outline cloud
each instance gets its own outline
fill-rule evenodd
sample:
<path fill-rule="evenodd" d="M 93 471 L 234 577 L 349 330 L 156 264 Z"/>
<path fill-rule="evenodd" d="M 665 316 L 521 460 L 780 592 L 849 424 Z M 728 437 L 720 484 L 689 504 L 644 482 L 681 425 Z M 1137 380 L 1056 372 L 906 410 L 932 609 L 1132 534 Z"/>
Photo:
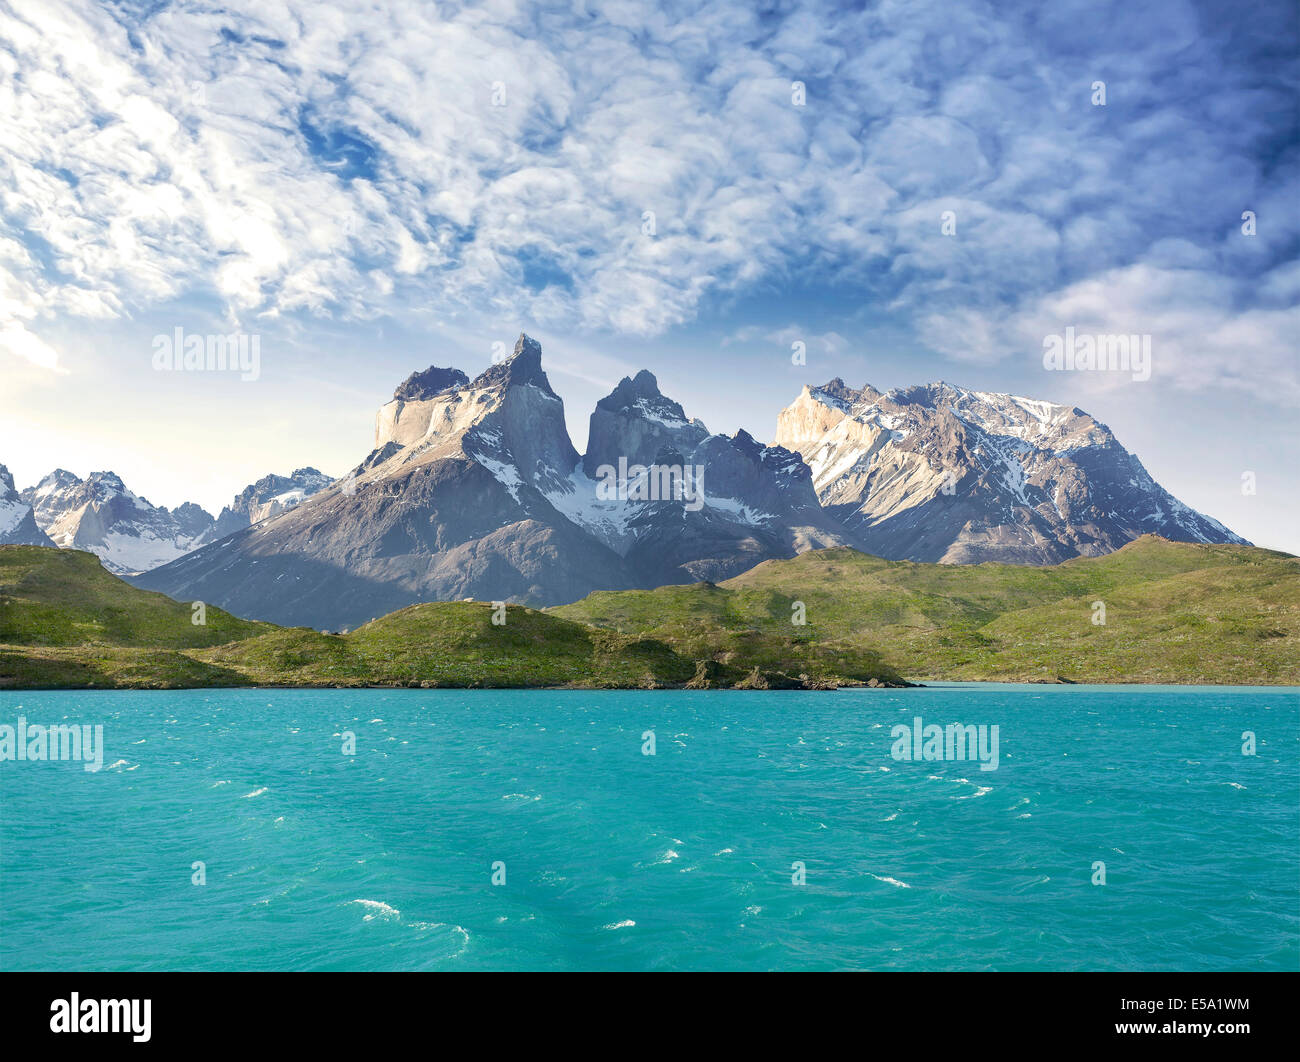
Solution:
<path fill-rule="evenodd" d="M 0 328 L 0 350 L 43 369 L 58 370 L 58 353 L 38 336 L 29 331 L 20 322 L 12 321 Z"/>
<path fill-rule="evenodd" d="M 860 301 L 898 314 L 938 350 L 956 358 L 1010 358 L 1040 317 L 1141 280 L 1183 279 L 1131 313 L 1158 314 L 1187 380 L 1247 386 L 1247 372 L 1207 370 L 1233 328 L 1254 343 L 1275 344 L 1295 305 L 1295 285 L 1282 270 L 1300 235 L 1287 77 L 1258 74 L 1296 69 L 1280 42 L 1296 37 L 1288 5 L 1210 16 L 1177 1 L 1146 12 L 1121 2 L 1068 4 L 1034 16 L 972 2 L 884 0 L 868 10 L 801 2 L 764 14 L 741 2 L 474 6 L 355 0 L 233 0 L 220 8 L 182 1 L 148 10 L 70 0 L 11 0 L 0 25 L 0 299 L 25 336 L 62 317 L 118 317 L 192 293 L 219 299 L 231 316 L 313 314 L 344 319 L 464 313 L 532 320 L 554 330 L 657 335 L 709 311 L 712 301 L 767 290 L 790 278 L 860 292 Z M 1259 234 L 1248 241 L 1236 232 L 1243 208 L 1259 212 Z M 1091 105 L 1093 81 L 1107 81 L 1107 106 Z M 945 211 L 956 217 L 955 234 L 940 230 Z M 795 106 L 793 82 L 805 84 L 805 105 Z"/>
<path fill-rule="evenodd" d="M 1041 363 L 1045 338 L 1073 329 L 1076 335 L 1150 335 L 1152 366 L 1150 386 L 1187 391 L 1232 390 L 1259 400 L 1294 405 L 1300 403 L 1300 358 L 1296 351 L 1300 330 L 1300 306 L 1294 300 L 1299 279 L 1294 265 L 1284 266 L 1265 277 L 1262 285 L 1277 303 L 1242 309 L 1256 294 L 1212 271 L 1161 266 L 1143 262 L 1085 279 L 1003 314 L 966 310 L 924 318 L 919 324 L 920 335 L 933 347 L 960 361 L 989 363 L 1011 357 L 1028 364 Z M 1098 387 L 1130 386 L 1132 375 L 1119 372 L 1080 375 L 1079 379 Z"/>

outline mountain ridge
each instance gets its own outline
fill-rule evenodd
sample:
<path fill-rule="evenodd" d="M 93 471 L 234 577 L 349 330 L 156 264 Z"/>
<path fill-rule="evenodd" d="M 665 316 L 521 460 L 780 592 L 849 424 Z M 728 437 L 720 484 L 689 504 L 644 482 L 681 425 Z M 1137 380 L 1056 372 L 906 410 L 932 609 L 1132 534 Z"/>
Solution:
<path fill-rule="evenodd" d="M 1203 542 L 1244 540 L 1168 495 L 1102 423 L 1076 407 L 964 388 L 941 381 L 884 391 L 850 387 L 840 378 L 808 387 L 779 414 L 773 442 L 711 432 L 644 369 L 621 379 L 591 410 L 586 453 L 579 454 L 568 435 L 563 400 L 550 386 L 539 341 L 521 332 L 511 354 L 475 376 L 437 364 L 410 374 L 377 411 L 372 449 L 346 476 L 334 481 L 310 467 L 252 484 L 186 549 L 135 576 L 141 586 L 212 602 L 267 621 L 337 628 L 423 601 L 471 598 L 548 606 L 571 602 L 600 589 L 634 589 L 731 578 L 764 561 L 842 545 L 894 559 L 967 563 L 995 560 L 1038 565 L 1109 552 L 1147 532 Z M 183 505 L 168 519 L 194 527 L 208 514 Z"/>

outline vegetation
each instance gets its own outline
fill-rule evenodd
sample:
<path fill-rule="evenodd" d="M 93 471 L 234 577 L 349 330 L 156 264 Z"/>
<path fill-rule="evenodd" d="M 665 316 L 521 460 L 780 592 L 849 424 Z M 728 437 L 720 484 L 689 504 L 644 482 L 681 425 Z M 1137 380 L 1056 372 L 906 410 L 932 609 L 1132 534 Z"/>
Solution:
<path fill-rule="evenodd" d="M 490 603 L 434 603 L 411 606 L 341 635 L 243 620 L 209 605 L 202 624 L 194 624 L 192 606 L 131 586 L 105 571 L 92 554 L 26 546 L 0 546 L 0 686 L 23 688 L 286 686 L 809 688 L 942 680 L 1300 684 L 1300 557 L 1248 547 L 1186 544 L 1146 536 L 1113 554 L 1042 568 L 989 564 L 965 567 L 886 561 L 845 549 L 810 552 L 790 560 L 770 561 L 724 583 L 596 593 L 572 605 L 541 611 L 510 605 L 501 624 Z"/>
<path fill-rule="evenodd" d="M 724 583 L 597 594 L 552 612 L 569 619 L 658 638 L 687 655 L 698 655 L 711 646 L 769 666 L 810 651 L 812 672 L 862 653 L 874 653 L 912 680 L 1127 682 L 1198 684 L 1300 684 L 1300 557 L 1251 547 L 1178 543 L 1146 535 L 1118 551 L 1099 558 L 1078 558 L 1050 568 L 1003 565 L 956 566 L 887 561 L 845 548 L 810 552 L 790 560 L 766 562 Z M 806 626 L 792 623 L 796 602 L 802 602 Z"/>

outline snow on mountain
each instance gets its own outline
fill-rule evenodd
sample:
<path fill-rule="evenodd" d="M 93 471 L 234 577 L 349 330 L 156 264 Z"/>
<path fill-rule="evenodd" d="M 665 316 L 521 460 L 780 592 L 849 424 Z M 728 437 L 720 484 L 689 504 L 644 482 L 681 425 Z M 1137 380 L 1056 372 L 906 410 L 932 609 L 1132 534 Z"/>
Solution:
<path fill-rule="evenodd" d="M 36 523 L 31 505 L 16 490 L 12 475 L 5 465 L 0 464 L 0 544 L 19 544 L 51 547 L 55 545 Z"/>
<path fill-rule="evenodd" d="M 281 514 L 323 490 L 334 481 L 311 466 L 293 470 L 289 477 L 270 474 L 249 485 L 226 506 L 207 530 L 195 539 L 196 546 L 217 541 L 236 531 Z M 176 511 L 177 516 L 182 512 L 183 506 Z"/>
<path fill-rule="evenodd" d="M 778 416 L 777 441 L 805 457 L 821 504 L 859 537 L 868 551 L 888 558 L 966 563 L 989 560 L 1037 564 L 1055 563 L 1073 556 L 1104 554 L 1147 532 L 1185 541 L 1242 542 L 1237 535 L 1172 498 L 1118 442 L 1108 428 L 1079 409 L 1022 397 L 974 391 L 941 382 L 880 393 L 869 385 L 856 391 L 837 379 L 821 387 L 809 387 Z"/>
<path fill-rule="evenodd" d="M 157 507 L 130 491 L 116 474 L 110 471 L 94 472 L 82 481 L 66 470 L 57 469 L 20 494 L 23 501 L 31 506 L 36 524 L 61 548 L 75 548 L 95 553 L 108 569 L 121 574 L 140 573 L 169 562 L 189 552 L 212 524 L 213 518 L 198 506 L 187 502 L 172 513 L 164 507 Z"/>

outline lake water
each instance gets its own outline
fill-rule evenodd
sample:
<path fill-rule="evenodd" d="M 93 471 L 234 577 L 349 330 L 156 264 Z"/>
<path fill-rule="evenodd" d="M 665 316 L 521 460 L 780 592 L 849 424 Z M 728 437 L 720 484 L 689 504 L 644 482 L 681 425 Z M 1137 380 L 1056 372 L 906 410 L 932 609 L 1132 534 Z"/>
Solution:
<path fill-rule="evenodd" d="M 781 692 L 354 691 L 2 692 L 0 722 L 103 724 L 103 769 L 67 762 L 0 762 L 0 966 L 6 969 L 1300 969 L 1300 697 L 1294 689 L 975 685 L 900 691 Z M 998 727 L 998 769 L 982 771 L 978 761 L 897 760 L 892 727 L 922 722 Z M 1255 734 L 1256 756 L 1242 755 L 1244 731 Z M 347 731 L 356 735 L 355 755 L 343 754 Z M 652 730 L 656 755 L 642 754 Z"/>

